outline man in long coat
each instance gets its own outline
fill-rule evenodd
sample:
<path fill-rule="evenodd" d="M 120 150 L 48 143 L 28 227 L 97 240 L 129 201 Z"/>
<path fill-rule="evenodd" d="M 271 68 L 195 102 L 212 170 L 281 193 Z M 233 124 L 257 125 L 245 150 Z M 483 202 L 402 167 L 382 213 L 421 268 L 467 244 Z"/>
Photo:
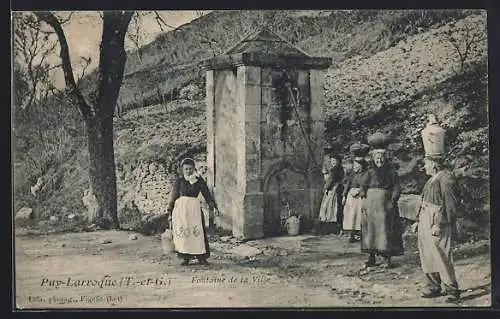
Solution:
<path fill-rule="evenodd" d="M 427 175 L 431 176 L 423 188 L 421 207 L 419 211 L 418 222 L 413 225 L 415 231 L 418 227 L 418 244 L 422 269 L 425 275 L 427 283 L 427 289 L 421 296 L 425 298 L 433 298 L 449 294 L 448 302 L 457 302 L 461 299 L 454 269 L 452 250 L 452 235 L 455 225 L 455 220 L 457 209 L 457 184 L 452 174 L 447 170 L 443 168 L 443 162 L 441 158 L 426 157 L 424 167 Z"/>

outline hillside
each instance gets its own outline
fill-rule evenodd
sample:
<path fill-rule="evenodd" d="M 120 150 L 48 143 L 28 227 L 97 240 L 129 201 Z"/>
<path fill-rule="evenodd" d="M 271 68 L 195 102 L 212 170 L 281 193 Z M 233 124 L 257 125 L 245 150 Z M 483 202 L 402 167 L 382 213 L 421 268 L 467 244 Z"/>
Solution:
<path fill-rule="evenodd" d="M 442 39 L 448 34 L 463 36 L 463 25 L 478 25 L 485 18 L 472 11 L 419 12 L 361 11 L 346 11 L 314 16 L 279 12 L 264 18 L 256 12 L 222 11 L 207 15 L 162 36 L 141 50 L 141 64 L 131 54 L 127 62 L 127 73 L 120 94 L 120 107 L 128 110 L 115 119 L 115 146 L 118 178 L 120 219 L 132 228 L 142 224 L 144 216 L 162 213 L 170 190 L 171 162 L 187 149 L 200 159 L 204 159 L 205 125 L 205 108 L 203 100 L 179 100 L 174 96 L 159 104 L 168 92 L 178 91 L 190 83 L 203 88 L 203 72 L 195 60 L 207 58 L 212 51 L 199 39 L 209 37 L 224 44 L 220 51 L 235 43 L 263 19 L 272 17 L 273 28 L 313 55 L 332 56 L 335 63 L 328 71 L 325 86 L 327 131 L 327 141 L 339 146 L 343 156 L 352 142 L 364 138 L 369 133 L 380 129 L 389 131 L 397 140 L 393 150 L 406 193 L 418 193 L 425 180 L 418 161 L 423 152 L 418 133 L 423 128 L 426 111 L 437 111 L 449 131 L 454 171 L 469 188 L 463 197 L 468 219 L 481 226 L 489 220 L 488 165 L 488 145 L 486 48 L 484 40 L 469 57 L 467 67 L 459 70 L 455 50 Z M 47 220 L 51 215 L 65 218 L 70 212 L 84 217 L 83 195 L 88 186 L 86 152 L 84 131 L 74 110 L 57 104 L 59 116 L 40 120 L 43 125 L 52 129 L 45 132 L 47 141 L 58 131 L 62 137 L 51 140 L 61 145 L 55 156 L 46 156 L 46 147 L 37 144 L 30 125 L 21 126 L 16 136 L 17 164 L 15 175 L 15 211 L 24 206 L 31 206 L 42 221 L 35 226 L 43 231 L 52 229 L 77 230 L 82 226 L 76 221 L 60 223 L 55 219 Z M 28 188 L 42 175 L 53 182 L 38 199 L 32 198 Z M 36 168 L 31 167 L 23 153 L 38 159 Z M 88 91 L 92 86 L 92 74 L 86 81 Z M 71 124 L 60 120 L 66 116 L 75 120 Z M 74 136 L 68 132 L 80 132 Z"/>
<path fill-rule="evenodd" d="M 470 52 L 468 69 L 459 70 L 455 49 L 445 39 L 445 35 L 452 33 L 458 38 L 465 37 L 466 26 L 483 27 L 478 31 L 485 33 L 484 16 L 472 15 L 465 18 L 404 39 L 393 47 L 367 58 L 357 56 L 347 60 L 336 70 L 331 70 L 327 75 L 325 90 L 327 121 L 327 141 L 341 149 L 346 154 L 351 143 L 357 140 L 364 140 L 366 136 L 377 131 L 384 131 L 392 135 L 395 140 L 392 151 L 403 183 L 403 192 L 419 194 L 426 178 L 419 164 L 424 152 L 420 134 L 425 125 L 428 112 L 436 113 L 447 131 L 450 165 L 463 188 L 462 200 L 465 215 L 483 223 L 489 223 L 489 173 L 487 87 L 487 50 L 485 38 L 480 42 L 476 49 Z"/>
<path fill-rule="evenodd" d="M 127 60 L 124 81 L 120 92 L 119 105 L 124 110 L 159 103 L 164 99 L 171 100 L 177 97 L 180 89 L 190 83 L 195 83 L 201 87 L 205 84 L 201 61 L 223 52 L 246 36 L 265 24 L 270 28 L 312 55 L 331 56 L 336 66 L 348 58 L 356 55 L 369 56 L 392 46 L 409 35 L 425 31 L 430 27 L 463 17 L 474 11 L 468 10 L 427 11 L 409 10 L 404 11 L 378 10 L 323 11 L 317 15 L 305 14 L 301 11 L 213 11 L 212 12 L 174 30 L 158 36 L 153 42 L 139 49 L 139 54 L 130 51 Z M 94 87 L 96 75 L 92 74 L 82 83 L 88 92 Z"/>

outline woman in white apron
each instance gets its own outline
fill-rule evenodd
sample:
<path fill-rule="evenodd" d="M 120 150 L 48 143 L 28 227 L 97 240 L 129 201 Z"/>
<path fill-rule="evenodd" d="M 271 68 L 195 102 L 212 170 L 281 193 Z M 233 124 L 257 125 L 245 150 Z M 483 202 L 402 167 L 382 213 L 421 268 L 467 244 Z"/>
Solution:
<path fill-rule="evenodd" d="M 359 196 L 362 184 L 366 174 L 367 163 L 365 159 L 369 149 L 369 145 L 355 144 L 351 148 L 351 152 L 354 156 L 353 165 L 353 173 L 349 176 L 344 190 L 342 199 L 343 209 L 343 230 L 350 233 L 349 242 L 352 243 L 360 239 L 361 221 L 362 198 Z"/>
<path fill-rule="evenodd" d="M 321 205 L 319 214 L 320 228 L 320 232 L 323 233 L 325 226 L 332 225 L 336 223 L 340 225 L 341 229 L 342 221 L 342 215 L 341 196 L 343 192 L 343 186 L 344 170 L 341 164 L 341 158 L 332 154 L 330 157 L 332 167 L 329 172 L 328 177 L 325 183 L 325 191 Z"/>
<path fill-rule="evenodd" d="M 174 185 L 170 201 L 167 210 L 171 217 L 174 247 L 179 257 L 183 259 L 182 265 L 188 265 L 191 259 L 197 259 L 200 264 L 208 264 L 207 259 L 210 255 L 209 245 L 205 227 L 205 223 L 203 214 L 198 197 L 201 191 L 201 193 L 211 209 L 217 209 L 215 202 L 206 184 L 203 179 L 195 174 L 195 163 L 193 159 L 187 158 L 181 162 L 182 177 L 177 179 Z"/>

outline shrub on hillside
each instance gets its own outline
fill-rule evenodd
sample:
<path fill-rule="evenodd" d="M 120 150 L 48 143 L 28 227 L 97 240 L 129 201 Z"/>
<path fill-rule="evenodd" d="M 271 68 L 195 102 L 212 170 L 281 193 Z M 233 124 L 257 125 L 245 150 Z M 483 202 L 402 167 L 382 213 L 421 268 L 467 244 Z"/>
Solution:
<path fill-rule="evenodd" d="M 180 99 L 191 100 L 199 100 L 204 98 L 204 92 L 203 88 L 198 85 L 194 83 L 191 83 L 184 87 L 180 90 L 179 97 Z"/>
<path fill-rule="evenodd" d="M 64 95 L 59 95 L 47 101 L 46 105 L 40 105 L 28 110 L 17 110 L 13 115 L 13 125 L 14 129 L 13 136 L 14 186 L 14 207 L 16 211 L 21 207 L 26 205 L 30 206 L 36 211 L 40 211 L 44 214 L 49 214 L 46 206 L 37 210 L 37 206 L 44 205 L 51 197 L 53 193 L 61 192 L 61 181 L 65 179 L 65 174 L 67 170 L 71 169 L 70 165 L 62 165 L 70 163 L 77 158 L 82 145 L 86 145 L 85 129 L 78 113 L 74 107 L 68 103 Z M 41 176 L 45 181 L 36 198 L 30 193 L 30 189 Z M 60 171 L 61 166 L 66 171 Z"/>

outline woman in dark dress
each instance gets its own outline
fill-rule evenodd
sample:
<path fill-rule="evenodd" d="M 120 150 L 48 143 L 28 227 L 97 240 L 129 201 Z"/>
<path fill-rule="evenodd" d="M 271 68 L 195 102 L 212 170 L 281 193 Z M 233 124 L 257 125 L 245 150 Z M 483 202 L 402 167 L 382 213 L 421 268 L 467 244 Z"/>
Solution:
<path fill-rule="evenodd" d="M 181 163 L 182 176 L 177 179 L 174 185 L 167 211 L 171 218 L 172 224 L 173 239 L 175 250 L 179 257 L 183 259 L 182 265 L 188 265 L 191 259 L 197 259 L 200 264 L 208 264 L 207 259 L 210 255 L 209 245 L 205 227 L 205 223 L 203 214 L 198 197 L 201 191 L 201 193 L 211 209 L 217 209 L 215 202 L 206 184 L 203 179 L 195 174 L 195 161 L 189 158 L 185 158 Z"/>
<path fill-rule="evenodd" d="M 402 255 L 403 251 L 402 239 L 399 224 L 399 218 L 397 204 L 400 194 L 400 187 L 398 174 L 392 166 L 387 162 L 386 153 L 386 148 L 389 143 L 389 137 L 384 134 L 374 134 L 367 140 L 372 148 L 373 165 L 367 172 L 361 186 L 360 197 L 364 198 L 362 206 L 362 217 L 361 222 L 362 240 L 361 244 L 362 251 L 369 254 L 368 260 L 365 264 L 367 267 L 375 265 L 375 255 L 379 255 L 383 257 L 384 261 L 381 266 L 385 268 L 392 266 L 391 257 L 394 256 Z"/>

